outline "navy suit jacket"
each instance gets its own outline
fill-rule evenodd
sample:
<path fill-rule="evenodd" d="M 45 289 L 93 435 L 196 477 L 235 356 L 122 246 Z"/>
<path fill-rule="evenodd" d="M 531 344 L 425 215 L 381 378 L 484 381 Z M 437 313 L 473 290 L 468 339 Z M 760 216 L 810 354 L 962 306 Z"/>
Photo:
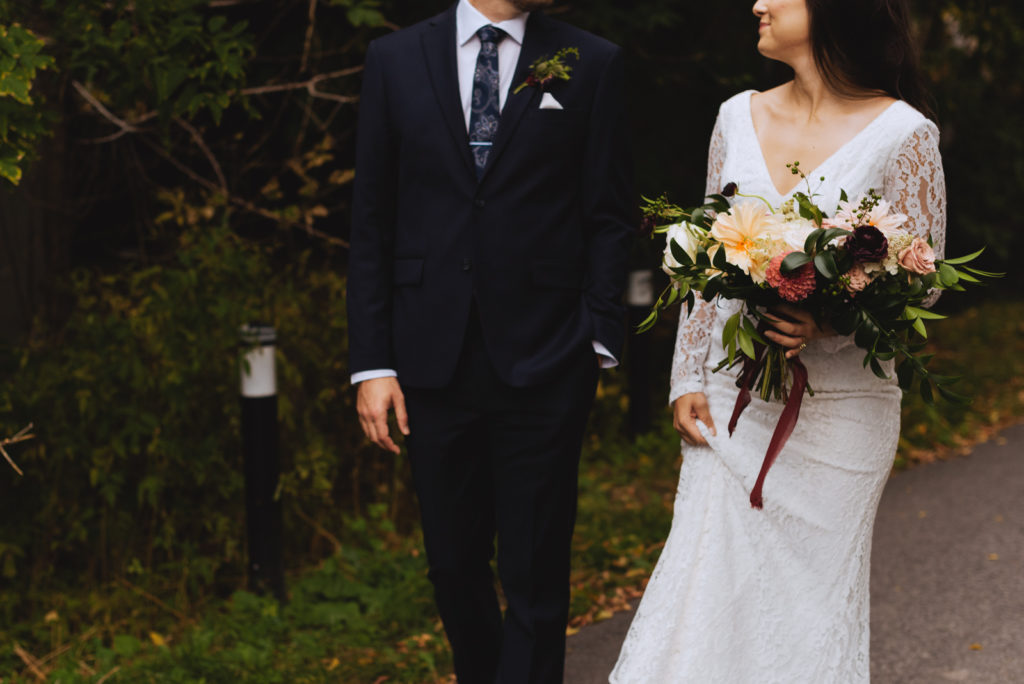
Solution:
<path fill-rule="evenodd" d="M 487 353 L 501 379 L 514 386 L 533 386 L 549 379 L 591 340 L 598 340 L 619 358 L 625 338 L 623 297 L 633 206 L 622 59 L 618 46 L 537 12 L 530 15 L 517 68 L 483 177 L 478 181 L 471 155 L 457 77 L 455 7 L 436 17 L 373 41 L 368 49 L 360 105 L 348 289 L 351 372 L 393 367 L 404 386 L 441 388 L 452 378 L 462 347 L 472 301 L 476 300 Z M 551 83 L 547 88 L 565 109 L 539 109 L 542 91 L 534 86 L 511 93 L 527 77 L 532 62 L 566 47 L 578 47 L 581 60 L 570 58 L 571 80 Z"/>

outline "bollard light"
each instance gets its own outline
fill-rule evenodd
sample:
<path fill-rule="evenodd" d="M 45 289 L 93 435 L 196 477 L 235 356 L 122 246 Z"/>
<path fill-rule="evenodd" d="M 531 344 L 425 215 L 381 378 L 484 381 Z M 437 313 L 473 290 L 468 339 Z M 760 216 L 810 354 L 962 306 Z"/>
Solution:
<path fill-rule="evenodd" d="M 275 352 L 276 332 L 271 326 L 254 323 L 241 326 L 241 341 L 244 349 L 240 375 L 242 446 L 244 467 L 248 555 L 248 584 L 251 591 L 262 594 L 270 593 L 284 601 L 285 591 L 283 576 L 282 545 L 283 524 L 280 499 L 276 497 L 280 470 Z"/>

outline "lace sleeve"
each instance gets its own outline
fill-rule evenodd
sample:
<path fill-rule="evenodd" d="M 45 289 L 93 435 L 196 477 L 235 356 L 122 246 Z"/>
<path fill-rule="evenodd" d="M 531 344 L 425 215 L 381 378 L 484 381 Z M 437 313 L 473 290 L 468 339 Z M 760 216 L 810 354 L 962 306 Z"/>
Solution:
<path fill-rule="evenodd" d="M 703 368 L 711 343 L 711 333 L 715 322 L 716 308 L 713 303 L 707 302 L 698 295 L 695 299 L 694 309 L 688 314 L 681 311 L 672 364 L 669 403 L 673 403 L 681 395 L 702 391 L 704 380 Z M 718 193 L 722 187 L 721 175 L 726 153 L 721 113 L 716 122 L 711 136 L 705 194 Z"/>
<path fill-rule="evenodd" d="M 905 214 L 909 217 L 906 227 L 915 235 L 931 241 L 937 257 L 941 259 L 944 255 L 946 228 L 946 196 L 944 174 L 939 148 L 939 131 L 933 122 L 925 120 L 920 124 L 904 139 L 886 168 L 884 183 L 884 197 L 893 204 L 895 210 Z M 929 307 L 938 299 L 939 291 L 933 291 L 924 304 Z"/>

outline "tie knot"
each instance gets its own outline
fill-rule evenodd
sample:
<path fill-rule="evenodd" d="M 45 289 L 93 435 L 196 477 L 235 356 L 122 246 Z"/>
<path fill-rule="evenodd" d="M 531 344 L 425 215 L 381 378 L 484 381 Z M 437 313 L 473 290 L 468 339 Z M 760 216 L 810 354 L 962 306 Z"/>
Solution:
<path fill-rule="evenodd" d="M 491 44 L 498 45 L 507 35 L 504 31 L 495 27 L 490 25 L 487 25 L 480 28 L 476 33 L 482 44 Z"/>

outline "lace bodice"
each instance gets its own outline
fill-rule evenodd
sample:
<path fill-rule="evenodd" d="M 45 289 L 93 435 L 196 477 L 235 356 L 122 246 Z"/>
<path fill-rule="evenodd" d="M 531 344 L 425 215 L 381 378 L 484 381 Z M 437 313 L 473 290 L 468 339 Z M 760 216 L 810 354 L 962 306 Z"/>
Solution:
<path fill-rule="evenodd" d="M 939 135 L 937 126 L 908 104 L 897 100 L 807 176 L 814 179 L 824 176 L 826 181 L 817 190 L 819 205 L 831 213 L 838 204 L 843 189 L 851 198 L 874 188 L 899 211 L 910 217 L 906 227 L 918 236 L 930 237 L 940 258 L 944 252 L 946 216 L 946 202 L 944 176 L 938 145 Z M 719 192 L 727 182 L 736 182 L 743 193 L 760 195 L 779 205 L 804 185 L 800 185 L 784 195 L 779 194 L 770 177 L 753 124 L 750 106 L 751 90 L 734 96 L 721 106 L 711 138 L 708 163 L 706 194 Z M 672 366 L 670 403 L 683 394 L 702 390 L 708 355 L 720 352 L 720 342 L 712 339 L 717 317 L 737 309 L 733 306 L 718 306 L 698 298 L 689 317 L 681 316 Z M 853 346 L 850 338 L 837 337 L 815 340 L 810 346 L 827 353 L 835 353 Z"/>

